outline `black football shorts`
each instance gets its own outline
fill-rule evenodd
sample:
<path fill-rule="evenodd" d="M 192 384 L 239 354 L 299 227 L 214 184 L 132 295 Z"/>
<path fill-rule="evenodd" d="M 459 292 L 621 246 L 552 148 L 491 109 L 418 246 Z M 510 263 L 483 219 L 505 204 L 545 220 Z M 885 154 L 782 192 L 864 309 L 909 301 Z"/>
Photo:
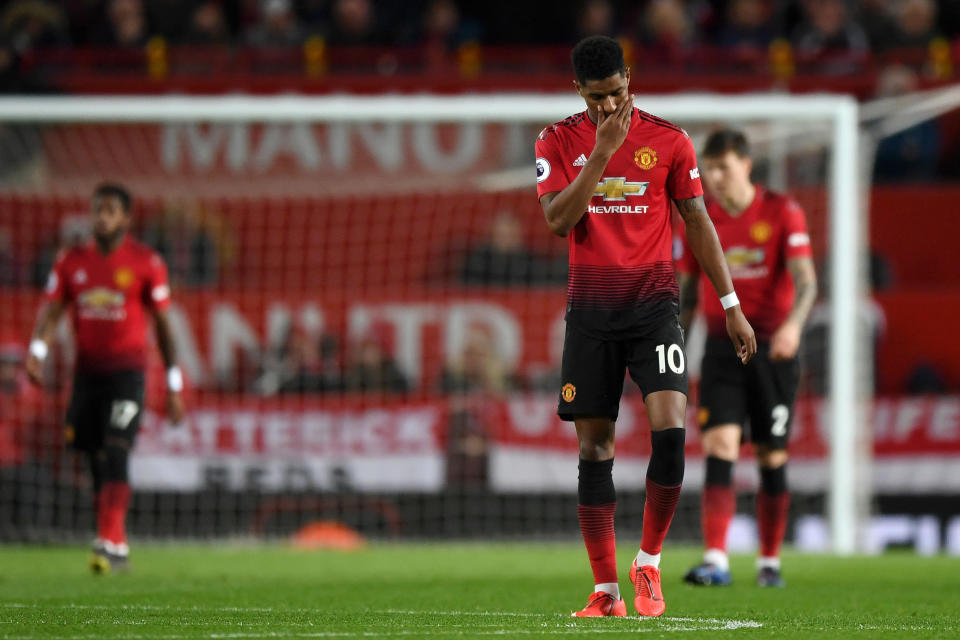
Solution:
<path fill-rule="evenodd" d="M 776 449 L 786 449 L 799 381 L 799 363 L 797 359 L 775 362 L 770 360 L 768 342 L 758 343 L 757 355 L 746 365 L 742 365 L 730 340 L 718 338 L 708 338 L 701 369 L 700 394 L 698 421 L 703 431 L 724 424 L 736 424 L 744 428 L 744 437 L 755 443 L 764 444 Z"/>
<path fill-rule="evenodd" d="M 144 404 L 144 374 L 140 371 L 126 371 L 116 373 L 97 375 L 79 374 L 75 376 L 71 399 L 66 418 L 67 428 L 66 441 L 78 450 L 94 451 L 103 447 L 106 440 L 124 440 L 132 450 L 140 422 Z"/>
<path fill-rule="evenodd" d="M 609 417 L 613 420 L 617 419 L 626 370 L 645 396 L 656 391 L 673 390 L 686 394 L 689 388 L 682 330 L 674 316 L 644 337 L 620 340 L 603 340 L 589 336 L 567 322 L 561 369 L 562 380 L 557 413 L 563 421 L 571 421 L 578 417 Z"/>

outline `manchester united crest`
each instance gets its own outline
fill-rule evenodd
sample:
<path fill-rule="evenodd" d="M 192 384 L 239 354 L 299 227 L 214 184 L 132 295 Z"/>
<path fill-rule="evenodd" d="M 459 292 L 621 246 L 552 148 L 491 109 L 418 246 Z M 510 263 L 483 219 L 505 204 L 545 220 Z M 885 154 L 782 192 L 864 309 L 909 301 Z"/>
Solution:
<path fill-rule="evenodd" d="M 638 149 L 635 153 L 635 164 L 640 168 L 646 170 L 652 169 L 658 162 L 658 156 L 656 151 L 649 147 L 645 146 Z"/>
<path fill-rule="evenodd" d="M 576 389 L 574 385 L 570 383 L 563 384 L 561 391 L 561 397 L 568 403 L 573 401 L 575 397 L 576 393 Z"/>
<path fill-rule="evenodd" d="M 759 244 L 765 243 L 771 236 L 772 232 L 772 228 L 770 224 L 764 221 L 759 221 L 752 225 L 750 229 L 750 235 L 753 240 Z"/>
<path fill-rule="evenodd" d="M 132 270 L 125 267 L 121 267 L 115 271 L 114 280 L 117 287 L 121 289 L 125 289 L 132 285 L 134 280 L 134 274 Z"/>

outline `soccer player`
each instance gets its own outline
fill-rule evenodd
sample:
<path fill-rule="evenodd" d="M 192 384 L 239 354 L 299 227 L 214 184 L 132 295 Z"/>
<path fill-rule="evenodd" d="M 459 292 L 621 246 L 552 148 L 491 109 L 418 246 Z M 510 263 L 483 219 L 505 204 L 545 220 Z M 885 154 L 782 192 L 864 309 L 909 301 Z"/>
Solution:
<path fill-rule="evenodd" d="M 747 363 L 756 349 L 754 333 L 739 306 L 718 239 L 706 211 L 693 147 L 686 133 L 677 126 L 635 108 L 629 91 L 630 71 L 625 66 L 621 46 L 612 38 L 596 36 L 583 39 L 573 50 L 574 84 L 587 109 L 543 130 L 536 143 L 538 195 L 549 229 L 557 235 L 569 237 L 568 299 L 558 415 L 574 423 L 579 443 L 578 515 L 595 582 L 594 592 L 577 616 L 626 616 L 617 581 L 614 526 L 616 500 L 612 474 L 615 426 L 626 369 L 642 391 L 651 428 L 652 451 L 647 472 L 642 541 L 630 571 L 638 614 L 658 617 L 665 610 L 659 568 L 661 548 L 678 501 L 683 474 L 687 380 L 682 334 L 678 321 L 678 288 L 672 263 L 671 200 L 686 221 L 690 243 L 721 298 L 735 357 Z"/>
<path fill-rule="evenodd" d="M 91 211 L 94 240 L 86 245 L 72 248 L 59 255 L 50 274 L 26 365 L 27 371 L 34 383 L 41 384 L 43 363 L 60 316 L 69 307 L 77 349 L 74 383 L 65 425 L 65 440 L 87 456 L 92 475 L 98 534 L 93 546 L 91 569 L 96 573 L 128 569 L 129 548 L 124 526 L 131 492 L 128 477 L 128 455 L 133 447 L 144 405 L 144 375 L 147 347 L 146 315 L 153 315 L 158 344 L 167 370 L 167 412 L 172 423 L 179 423 L 183 416 L 182 375 L 177 363 L 167 310 L 171 301 L 166 266 L 158 254 L 127 236 L 131 215 L 131 196 L 124 187 L 114 184 L 102 184 L 94 191 Z"/>
<path fill-rule="evenodd" d="M 795 201 L 750 182 L 752 164 L 747 140 L 743 133 L 725 128 L 710 135 L 701 154 L 703 175 L 711 199 L 707 208 L 726 253 L 726 258 L 743 305 L 754 323 L 759 344 L 757 356 L 744 368 L 729 353 L 723 340 L 724 312 L 701 284 L 698 297 L 699 268 L 686 250 L 679 260 L 682 327 L 688 327 L 699 299 L 707 321 L 708 336 L 702 363 L 699 416 L 706 467 L 702 507 L 702 526 L 706 550 L 702 562 L 685 575 L 686 582 L 702 585 L 727 585 L 731 580 L 726 549 L 727 531 L 736 506 L 731 473 L 738 456 L 745 426 L 749 423 L 749 436 L 755 447 L 761 481 L 756 504 L 760 546 L 757 581 L 760 586 L 781 586 L 779 551 L 785 532 L 789 501 L 786 478 L 787 442 L 799 377 L 797 354 L 802 328 L 817 295 L 816 277 L 804 214 Z"/>

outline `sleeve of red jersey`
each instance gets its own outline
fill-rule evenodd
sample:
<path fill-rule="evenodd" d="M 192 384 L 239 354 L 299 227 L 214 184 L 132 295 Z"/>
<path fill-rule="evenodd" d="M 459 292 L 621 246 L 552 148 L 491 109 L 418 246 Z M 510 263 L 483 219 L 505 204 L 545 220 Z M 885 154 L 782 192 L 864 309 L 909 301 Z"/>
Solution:
<path fill-rule="evenodd" d="M 149 279 L 144 289 L 144 304 L 149 308 L 162 311 L 168 308 L 170 304 L 170 291 L 167 267 L 162 258 L 156 254 L 152 254 L 149 259 Z"/>
<path fill-rule="evenodd" d="M 678 135 L 667 184 L 668 195 L 675 200 L 684 200 L 704 195 L 703 189 L 701 184 L 700 175 L 695 152 L 691 139 L 684 133 Z"/>
<path fill-rule="evenodd" d="M 804 212 L 800 205 L 791 199 L 785 203 L 784 248 L 784 256 L 788 259 L 803 257 L 812 257 L 812 250 Z"/>
<path fill-rule="evenodd" d="M 64 265 L 66 257 L 65 252 L 58 255 L 49 275 L 44 290 L 44 298 L 48 301 L 53 301 L 65 303 L 69 303 L 69 290 L 65 276 L 65 272 Z"/>
<path fill-rule="evenodd" d="M 676 231 L 675 240 L 676 253 L 675 262 L 675 267 L 678 272 L 695 276 L 700 274 L 700 266 L 695 257 L 686 238 L 685 226 L 681 225 Z"/>
<path fill-rule="evenodd" d="M 562 159 L 557 134 L 548 127 L 541 132 L 535 144 L 537 181 L 538 198 L 548 193 L 561 191 L 570 183 L 563 168 Z"/>

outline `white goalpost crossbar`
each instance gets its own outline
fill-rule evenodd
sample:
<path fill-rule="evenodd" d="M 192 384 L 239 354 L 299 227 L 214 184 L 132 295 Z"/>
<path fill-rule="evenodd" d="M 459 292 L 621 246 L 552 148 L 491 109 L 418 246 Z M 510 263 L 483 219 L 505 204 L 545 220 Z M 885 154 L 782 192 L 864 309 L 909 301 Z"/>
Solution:
<path fill-rule="evenodd" d="M 833 551 L 844 555 L 860 549 L 860 519 L 865 513 L 863 498 L 866 488 L 857 484 L 864 453 L 857 448 L 858 434 L 866 425 L 857 384 L 864 374 L 857 325 L 864 293 L 859 275 L 864 244 L 865 214 L 861 206 L 858 105 L 853 97 L 832 95 L 791 96 L 766 94 L 731 96 L 690 94 L 637 96 L 641 108 L 679 123 L 757 120 L 831 125 L 830 144 L 829 198 L 831 322 L 829 353 L 830 496 L 828 513 Z M 117 124 L 187 122 L 490 122 L 547 124 L 584 109 L 581 98 L 571 94 L 482 94 L 447 96 L 410 95 L 358 96 L 337 95 L 313 97 L 301 96 L 145 97 L 83 96 L 61 97 L 0 97 L 0 121 L 6 124 L 83 123 Z"/>

